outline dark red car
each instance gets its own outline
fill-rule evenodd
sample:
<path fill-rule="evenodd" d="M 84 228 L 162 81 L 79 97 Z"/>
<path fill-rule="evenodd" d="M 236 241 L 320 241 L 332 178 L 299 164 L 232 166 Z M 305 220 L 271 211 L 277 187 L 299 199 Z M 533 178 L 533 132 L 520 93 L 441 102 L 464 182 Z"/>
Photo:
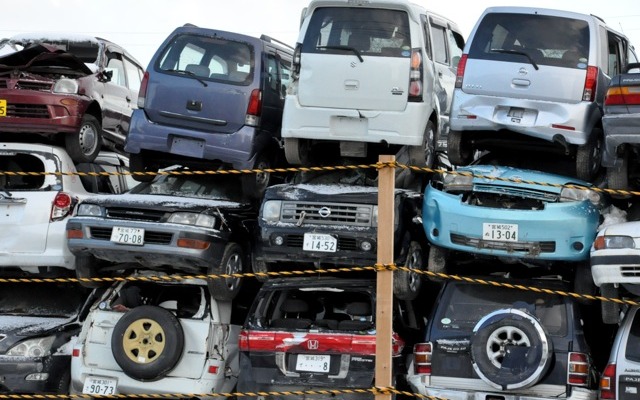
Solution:
<path fill-rule="evenodd" d="M 69 154 L 75 162 L 90 162 L 95 158 L 103 145 L 111 149 L 123 147 L 131 115 L 135 107 L 139 88 L 144 69 L 129 53 L 119 46 L 104 39 L 73 34 L 66 36 L 44 37 L 34 34 L 18 36 L 0 41 L 0 73 L 0 139 L 25 141 L 27 136 L 40 138 L 45 137 L 54 141 L 64 143 Z"/>

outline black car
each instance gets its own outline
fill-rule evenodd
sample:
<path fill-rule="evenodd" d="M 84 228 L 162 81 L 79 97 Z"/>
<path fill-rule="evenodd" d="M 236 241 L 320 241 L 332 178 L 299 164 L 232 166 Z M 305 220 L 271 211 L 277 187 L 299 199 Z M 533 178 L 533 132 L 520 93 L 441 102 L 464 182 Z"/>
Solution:
<path fill-rule="evenodd" d="M 374 265 L 377 261 L 378 205 L 377 170 L 373 169 L 352 170 L 324 170 L 298 173 L 290 183 L 271 186 L 266 190 L 259 217 L 259 230 L 253 264 L 254 272 L 264 272 L 295 268 L 301 269 L 313 266 L 317 268 L 354 266 L 361 267 Z M 421 222 L 422 194 L 408 189 L 395 189 L 395 219 L 394 248 L 396 264 L 419 270 L 423 269 L 426 238 Z M 398 271 L 395 278 L 395 295 L 406 300 L 415 297 L 420 290 L 421 274 Z"/>
<path fill-rule="evenodd" d="M 82 320 L 86 317 L 90 306 L 95 298 L 90 290 L 79 287 L 75 284 L 33 283 L 23 283 L 5 282 L 0 284 L 0 393 L 44 393 L 67 394 L 70 381 L 70 366 L 72 341 L 80 332 Z"/>
<path fill-rule="evenodd" d="M 78 206 L 77 214 L 67 222 L 67 245 L 76 257 L 76 274 L 78 278 L 92 278 L 108 275 L 128 265 L 133 269 L 140 268 L 191 273 L 228 274 L 244 272 L 249 261 L 251 236 L 257 216 L 257 207 L 243 196 L 236 177 L 220 175 L 191 175 L 185 170 L 175 170 L 173 175 L 160 175 L 153 182 L 141 183 L 123 195 L 97 195 L 83 200 Z M 241 278 L 209 279 L 209 285 L 214 297 L 220 300 L 229 300 L 237 295 L 241 282 Z M 83 284 L 93 286 L 98 283 L 84 280 Z"/>

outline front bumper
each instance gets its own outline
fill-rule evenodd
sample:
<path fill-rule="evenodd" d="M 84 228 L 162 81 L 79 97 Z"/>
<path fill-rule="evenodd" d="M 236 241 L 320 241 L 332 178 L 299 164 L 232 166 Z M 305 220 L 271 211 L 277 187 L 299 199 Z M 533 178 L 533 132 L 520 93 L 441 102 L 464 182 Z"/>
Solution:
<path fill-rule="evenodd" d="M 50 356 L 42 358 L 30 358 L 22 357 L 0 356 L 0 392 L 9 393 L 49 393 L 66 394 L 67 387 L 63 380 L 64 375 L 69 373 L 70 363 L 70 356 Z"/>
<path fill-rule="evenodd" d="M 606 167 L 615 168 L 620 166 L 622 162 L 622 158 L 618 152 L 618 147 L 624 144 L 636 145 L 640 145 L 640 114 L 636 113 L 634 114 L 608 114 L 602 117 L 602 122 L 604 133 L 604 151 L 602 159 L 602 165 Z"/>
<path fill-rule="evenodd" d="M 0 131 L 7 133 L 33 133 L 51 135 L 59 133 L 71 133 L 79 130 L 84 112 L 89 104 L 88 99 L 78 95 L 58 94 L 47 92 L 39 92 L 24 90 L 1 90 L 0 98 L 7 101 L 8 111 L 6 117 L 0 117 Z M 12 112 L 12 106 L 22 107 L 20 111 Z"/>
<path fill-rule="evenodd" d="M 592 253 L 591 260 L 591 270 L 594 282 L 598 286 L 611 283 L 619 283 L 640 284 L 640 252 L 636 249 L 617 249 L 613 250 L 602 250 Z"/>

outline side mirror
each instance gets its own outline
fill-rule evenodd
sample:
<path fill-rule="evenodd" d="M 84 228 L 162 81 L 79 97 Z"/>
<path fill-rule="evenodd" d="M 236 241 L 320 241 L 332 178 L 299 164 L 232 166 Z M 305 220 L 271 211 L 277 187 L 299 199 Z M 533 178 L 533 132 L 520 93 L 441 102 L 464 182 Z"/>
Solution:
<path fill-rule="evenodd" d="M 101 72 L 101 80 L 105 82 L 109 82 L 112 80 L 113 74 L 113 70 L 105 70 Z"/>

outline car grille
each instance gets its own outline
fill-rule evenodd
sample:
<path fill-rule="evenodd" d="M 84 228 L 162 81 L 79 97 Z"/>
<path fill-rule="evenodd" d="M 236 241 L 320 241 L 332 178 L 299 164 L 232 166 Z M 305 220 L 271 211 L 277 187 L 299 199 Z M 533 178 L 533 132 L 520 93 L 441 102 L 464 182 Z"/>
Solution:
<path fill-rule="evenodd" d="M 620 272 L 623 277 L 640 277 L 640 267 L 634 266 L 623 266 L 621 267 L 620 268 Z"/>
<path fill-rule="evenodd" d="M 305 223 L 313 223 L 327 225 L 372 226 L 373 205 L 361 205 L 334 203 L 322 204 L 307 202 L 283 202 L 280 221 L 290 223 L 298 223 L 302 220 Z M 326 213 L 326 217 L 321 215 L 322 211 Z"/>
<path fill-rule="evenodd" d="M 559 195 L 555 193 L 538 190 L 529 189 L 519 186 L 498 186 L 494 184 L 474 184 L 474 192 L 485 193 L 491 193 L 511 196 L 519 198 L 523 198 L 534 199 L 545 202 L 554 202 L 558 201 Z"/>
<path fill-rule="evenodd" d="M 556 242 L 552 241 L 532 242 L 510 242 L 496 241 L 482 240 L 457 234 L 451 234 L 450 237 L 452 243 L 481 249 L 502 250 L 527 253 L 534 255 L 541 253 L 553 253 L 556 249 Z"/>
<path fill-rule="evenodd" d="M 172 238 L 172 233 L 148 231 L 145 230 L 144 239 L 145 244 L 170 245 Z M 112 228 L 91 227 L 90 232 L 91 238 L 98 240 L 110 240 L 112 231 Z"/>
<path fill-rule="evenodd" d="M 352 238 L 344 238 L 338 237 L 337 248 L 338 251 L 357 251 L 358 249 L 356 239 Z M 285 246 L 290 247 L 299 248 L 303 248 L 303 235 L 285 235 Z"/>
<path fill-rule="evenodd" d="M 118 219 L 139 221 L 154 222 L 158 222 L 162 220 L 165 215 L 165 211 L 159 211 L 144 209 L 136 209 L 124 208 L 112 207 L 107 209 L 106 216 L 110 219 Z"/>
<path fill-rule="evenodd" d="M 47 107 L 46 105 L 26 104 L 13 104 L 9 103 L 11 104 L 7 104 L 7 117 L 24 118 L 37 118 L 46 119 L 50 118 Z"/>
<path fill-rule="evenodd" d="M 42 91 L 47 91 L 47 92 L 51 91 L 52 83 L 46 82 L 40 82 L 30 81 L 18 80 L 15 87 L 17 89 L 27 90 Z"/>

